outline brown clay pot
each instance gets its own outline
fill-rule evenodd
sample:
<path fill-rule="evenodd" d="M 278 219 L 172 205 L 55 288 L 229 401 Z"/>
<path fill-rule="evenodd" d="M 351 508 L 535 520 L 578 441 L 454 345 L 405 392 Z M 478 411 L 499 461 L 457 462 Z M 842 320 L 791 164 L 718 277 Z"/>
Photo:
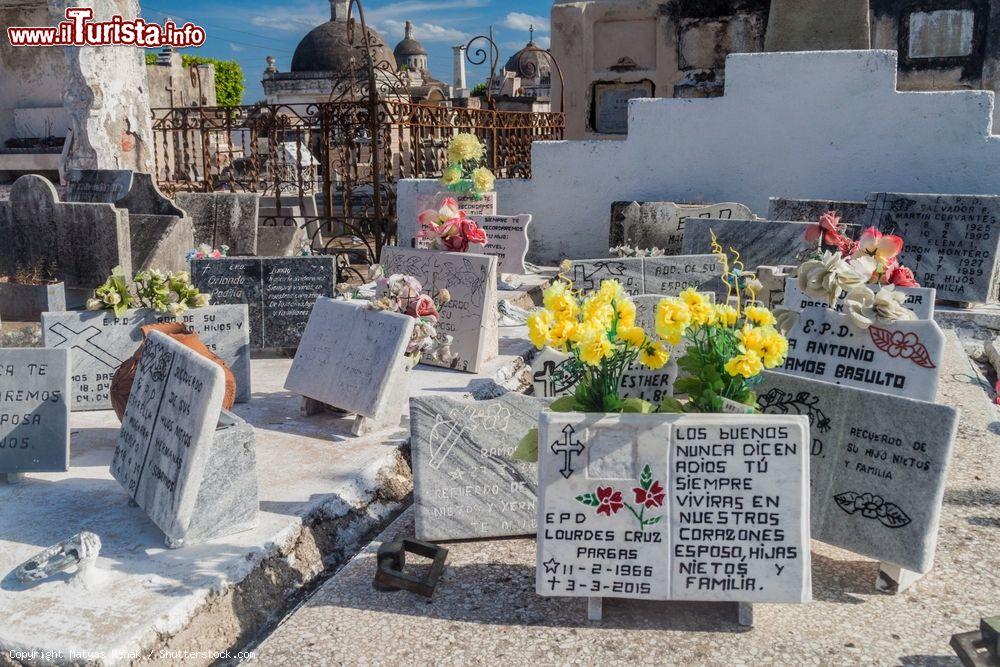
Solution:
<path fill-rule="evenodd" d="M 160 332 L 221 366 L 225 374 L 225 391 L 223 407 L 228 410 L 232 408 L 236 395 L 236 383 L 234 375 L 226 363 L 203 344 L 197 334 L 180 323 L 165 323 L 142 326 L 141 329 L 144 341 L 134 355 L 117 370 L 113 377 L 110 389 L 111 402 L 120 422 L 123 418 L 127 403 L 135 377 L 136 370 L 144 348 L 146 339 L 152 331 Z"/>

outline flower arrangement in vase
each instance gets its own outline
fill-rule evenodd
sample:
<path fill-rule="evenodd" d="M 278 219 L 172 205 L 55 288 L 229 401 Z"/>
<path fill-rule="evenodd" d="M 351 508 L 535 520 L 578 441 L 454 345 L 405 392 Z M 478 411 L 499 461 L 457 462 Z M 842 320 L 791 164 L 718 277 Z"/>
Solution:
<path fill-rule="evenodd" d="M 116 316 L 120 316 L 132 308 L 148 308 L 175 317 L 181 315 L 189 309 L 209 306 L 211 296 L 200 292 L 191 282 L 190 275 L 186 272 L 165 272 L 157 270 L 142 271 L 133 278 L 134 287 L 130 285 L 121 267 L 114 267 L 112 274 L 95 293 L 95 298 L 89 299 L 86 305 L 88 311 L 113 310 Z"/>
<path fill-rule="evenodd" d="M 456 199 L 450 197 L 445 199 L 438 210 L 429 209 L 419 215 L 420 230 L 416 236 L 421 247 L 454 252 L 467 252 L 472 245 L 484 246 L 489 240 L 484 230 L 477 225 L 460 207 Z"/>
<path fill-rule="evenodd" d="M 416 363 L 422 355 L 444 363 L 449 363 L 453 357 L 450 349 L 453 339 L 439 330 L 440 311 L 450 300 L 450 295 L 445 288 L 432 295 L 424 292 L 421 283 L 414 277 L 397 273 L 386 278 L 379 267 L 373 267 L 370 277 L 377 283 L 377 297 L 370 302 L 370 307 L 375 310 L 404 314 L 413 317 L 416 321 L 405 353 Z"/>
<path fill-rule="evenodd" d="M 475 135 L 468 133 L 459 133 L 452 138 L 447 148 L 447 156 L 448 164 L 443 171 L 440 181 L 450 192 L 473 196 L 478 199 L 494 189 L 495 176 L 486 165 L 486 148 Z"/>

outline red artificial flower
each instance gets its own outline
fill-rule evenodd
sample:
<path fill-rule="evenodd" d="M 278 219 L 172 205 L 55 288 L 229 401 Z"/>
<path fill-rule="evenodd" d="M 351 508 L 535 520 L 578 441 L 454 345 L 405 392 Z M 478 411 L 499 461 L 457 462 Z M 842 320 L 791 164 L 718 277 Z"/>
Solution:
<path fill-rule="evenodd" d="M 488 239 L 485 231 L 470 219 L 464 219 L 461 224 L 462 234 L 470 243 L 482 244 L 486 244 Z"/>
<path fill-rule="evenodd" d="M 416 318 L 427 317 L 431 317 L 437 319 L 439 315 L 433 300 L 429 295 L 421 295 L 416 299 L 411 301 L 406 310 L 406 314 Z"/>
<path fill-rule="evenodd" d="M 831 246 L 838 246 L 841 238 L 838 226 L 841 219 L 835 212 L 831 211 L 820 216 L 819 222 L 816 225 L 808 227 L 805 233 L 805 241 L 813 246 L 822 241 L 822 245 Z"/>
<path fill-rule="evenodd" d="M 896 266 L 888 277 L 888 282 L 899 287 L 919 287 L 912 270 L 907 267 L 901 266 Z"/>
<path fill-rule="evenodd" d="M 648 491 L 640 487 L 635 487 L 633 491 L 635 495 L 635 503 L 644 505 L 647 508 L 662 507 L 665 499 L 665 490 L 661 485 L 659 481 L 654 481 Z"/>
<path fill-rule="evenodd" d="M 599 502 L 597 513 L 609 516 L 617 513 L 624 505 L 621 492 L 615 490 L 611 487 L 598 487 L 596 493 L 597 498 Z"/>

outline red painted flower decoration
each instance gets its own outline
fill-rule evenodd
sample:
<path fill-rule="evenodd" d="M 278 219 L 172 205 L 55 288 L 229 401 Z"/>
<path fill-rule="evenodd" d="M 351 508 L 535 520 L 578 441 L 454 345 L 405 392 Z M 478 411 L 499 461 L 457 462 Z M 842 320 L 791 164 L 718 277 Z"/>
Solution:
<path fill-rule="evenodd" d="M 648 508 L 662 507 L 665 499 L 665 490 L 661 485 L 659 481 L 655 481 L 648 489 L 637 487 L 633 489 L 635 496 L 635 502 Z"/>
<path fill-rule="evenodd" d="M 618 512 L 624 505 L 621 492 L 617 491 L 610 487 L 598 487 L 596 493 L 599 504 L 597 511 L 598 514 L 603 514 L 610 516 Z"/>
<path fill-rule="evenodd" d="M 925 345 L 921 343 L 917 334 L 911 332 L 893 331 L 872 326 L 868 328 L 873 342 L 877 348 L 887 353 L 889 357 L 907 359 L 919 366 L 926 368 L 936 368 Z"/>

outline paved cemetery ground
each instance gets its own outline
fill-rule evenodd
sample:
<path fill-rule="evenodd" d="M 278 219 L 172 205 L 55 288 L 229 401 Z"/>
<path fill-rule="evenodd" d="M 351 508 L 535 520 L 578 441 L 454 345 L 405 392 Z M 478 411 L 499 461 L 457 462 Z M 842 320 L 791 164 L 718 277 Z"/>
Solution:
<path fill-rule="evenodd" d="M 603 622 L 587 623 L 585 599 L 546 598 L 535 595 L 535 543 L 533 538 L 449 543 L 449 568 L 432 601 L 407 592 L 379 593 L 371 586 L 379 543 L 413 533 L 412 511 L 408 511 L 288 618 L 256 650 L 260 664 L 564 664 L 797 664 L 959 665 L 948 644 L 951 634 L 977 629 L 980 617 L 998 612 L 1000 582 L 1000 551 L 995 547 L 1000 533 L 1000 418 L 983 387 L 983 380 L 951 333 L 948 337 L 938 401 L 962 409 L 958 440 L 949 473 L 934 570 L 908 591 L 892 597 L 873 590 L 878 568 L 877 562 L 813 541 L 813 602 L 808 605 L 756 605 L 756 627 L 750 631 L 736 625 L 735 604 L 662 603 L 613 600 L 606 602 Z M 411 558 L 415 574 L 425 574 L 428 567 Z"/>

